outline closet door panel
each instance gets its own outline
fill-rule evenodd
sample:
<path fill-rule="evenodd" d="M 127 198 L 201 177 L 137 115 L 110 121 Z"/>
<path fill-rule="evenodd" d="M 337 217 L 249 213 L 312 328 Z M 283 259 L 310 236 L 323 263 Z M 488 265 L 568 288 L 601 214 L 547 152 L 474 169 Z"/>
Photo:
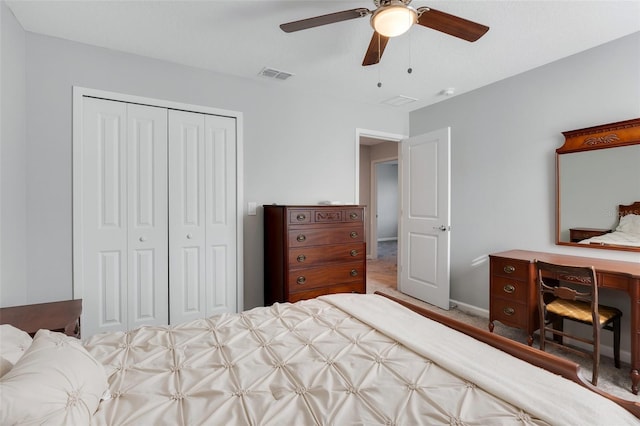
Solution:
<path fill-rule="evenodd" d="M 205 182 L 206 216 L 206 283 L 207 303 L 206 310 L 208 316 L 225 312 L 235 312 L 236 308 L 236 218 L 236 200 L 235 196 L 236 178 L 236 122 L 235 118 L 207 115 L 205 119 L 205 162 L 206 178 Z"/>
<path fill-rule="evenodd" d="M 168 215 L 167 206 L 168 200 L 167 165 L 167 109 L 161 108 L 129 104 L 127 110 L 128 184 L 128 215 L 129 219 L 128 236 L 129 255 L 128 290 L 129 329 L 142 325 L 157 325 L 168 324 Z"/>
<path fill-rule="evenodd" d="M 87 98 L 84 102 L 82 129 L 82 140 L 81 201 L 82 215 L 80 219 L 82 253 L 81 276 L 84 286 L 83 302 L 86 307 L 82 324 L 85 335 L 89 336 L 98 332 L 120 330 L 126 328 L 127 320 L 127 193 L 126 182 L 127 178 L 126 155 L 126 105 L 118 102 Z"/>
<path fill-rule="evenodd" d="M 169 110 L 169 232 L 170 286 L 170 322 L 173 324 L 205 316 L 205 233 L 204 140 L 204 116 L 201 114 Z"/>

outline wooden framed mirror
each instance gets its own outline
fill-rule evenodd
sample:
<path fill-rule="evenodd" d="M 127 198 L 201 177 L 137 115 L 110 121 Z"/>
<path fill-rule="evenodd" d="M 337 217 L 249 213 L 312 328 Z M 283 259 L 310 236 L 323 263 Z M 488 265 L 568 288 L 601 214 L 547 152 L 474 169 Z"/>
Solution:
<path fill-rule="evenodd" d="M 640 252 L 640 118 L 564 132 L 565 144 L 556 150 L 556 244 L 579 247 Z"/>

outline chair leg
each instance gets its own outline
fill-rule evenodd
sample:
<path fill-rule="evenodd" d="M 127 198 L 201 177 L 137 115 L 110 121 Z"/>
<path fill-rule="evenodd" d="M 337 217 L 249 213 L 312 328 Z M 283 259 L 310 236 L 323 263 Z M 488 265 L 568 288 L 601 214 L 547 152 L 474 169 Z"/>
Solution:
<path fill-rule="evenodd" d="M 593 349 L 593 360 L 592 377 L 592 381 L 591 381 L 594 386 L 597 386 L 599 369 L 600 354 L 599 347 L 599 342 L 596 342 Z"/>
<path fill-rule="evenodd" d="M 614 359 L 615 367 L 619 369 L 620 367 L 620 335 L 621 321 L 620 317 L 615 318 L 613 323 L 614 343 Z"/>
<path fill-rule="evenodd" d="M 553 328 L 559 331 L 564 331 L 563 324 L 563 318 L 559 316 L 555 316 L 553 320 Z M 554 334 L 553 337 L 554 341 L 562 345 L 563 343 L 563 336 L 559 334 Z"/>

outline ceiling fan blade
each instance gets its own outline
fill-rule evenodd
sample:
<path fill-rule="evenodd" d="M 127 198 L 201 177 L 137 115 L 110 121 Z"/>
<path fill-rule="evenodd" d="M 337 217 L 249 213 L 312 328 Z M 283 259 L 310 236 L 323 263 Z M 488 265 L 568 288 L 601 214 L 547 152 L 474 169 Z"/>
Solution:
<path fill-rule="evenodd" d="M 449 14 L 427 7 L 422 7 L 417 9 L 419 14 L 418 24 L 468 41 L 473 42 L 477 40 L 481 37 L 489 30 L 488 26 L 480 24 Z"/>
<path fill-rule="evenodd" d="M 363 17 L 371 12 L 365 8 L 358 8 L 314 17 L 297 21 L 281 24 L 280 27 L 283 31 L 288 33 L 311 28 L 343 21 Z"/>
<path fill-rule="evenodd" d="M 388 42 L 389 38 L 381 35 L 377 32 L 374 31 L 374 33 L 372 37 L 367 51 L 364 58 L 362 65 L 365 66 L 371 65 L 379 63 L 381 57 Z"/>

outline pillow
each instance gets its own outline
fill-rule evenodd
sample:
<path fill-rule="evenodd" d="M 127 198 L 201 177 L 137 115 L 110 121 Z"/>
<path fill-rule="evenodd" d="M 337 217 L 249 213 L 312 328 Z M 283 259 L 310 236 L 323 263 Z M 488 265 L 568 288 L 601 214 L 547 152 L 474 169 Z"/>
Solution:
<path fill-rule="evenodd" d="M 8 324 L 2 324 L 0 327 L 0 377 L 7 373 L 12 367 L 22 356 L 32 342 L 32 338 L 26 332 Z"/>
<path fill-rule="evenodd" d="M 48 330 L 38 330 L 31 345 L 10 371 L 0 379 L 0 424 L 4 425 L 25 424 L 88 425 L 99 404 L 101 397 L 108 387 L 106 374 L 102 365 L 89 354 L 78 339 Z"/>
<path fill-rule="evenodd" d="M 623 232 L 630 234 L 640 235 L 640 215 L 633 214 L 629 214 L 621 217 L 619 224 L 615 230 Z"/>

